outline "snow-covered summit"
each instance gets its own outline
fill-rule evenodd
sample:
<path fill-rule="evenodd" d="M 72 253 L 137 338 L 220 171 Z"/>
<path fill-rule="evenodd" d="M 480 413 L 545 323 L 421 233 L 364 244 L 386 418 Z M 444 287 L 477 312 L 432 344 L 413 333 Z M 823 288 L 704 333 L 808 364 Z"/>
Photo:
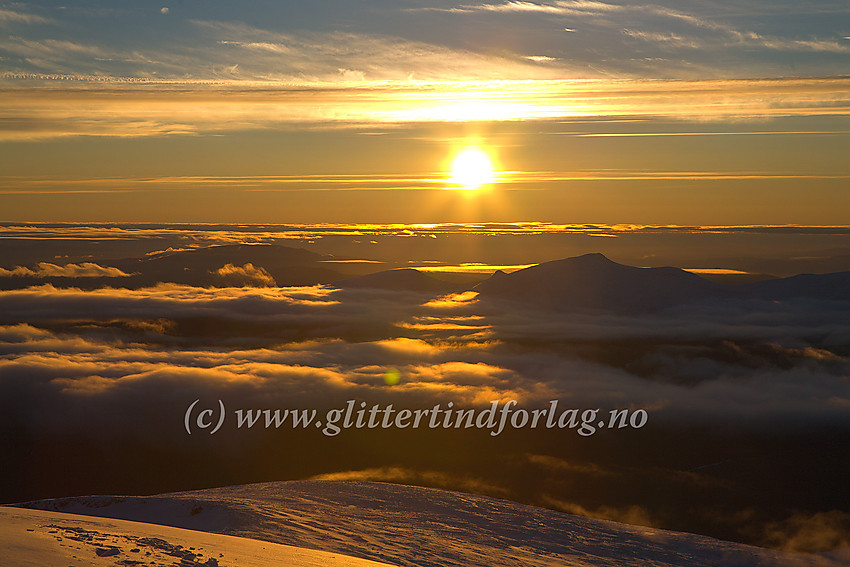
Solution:
<path fill-rule="evenodd" d="M 840 561 L 823 556 L 791 554 L 689 534 L 586 518 L 497 499 L 436 489 L 379 483 L 340 481 L 294 481 L 247 485 L 141 497 L 85 497 L 48 500 L 25 504 L 34 508 L 103 517 L 128 519 L 210 531 L 377 561 L 400 566 L 434 567 L 581 566 L 817 566 L 830 567 L 840 565 Z"/>

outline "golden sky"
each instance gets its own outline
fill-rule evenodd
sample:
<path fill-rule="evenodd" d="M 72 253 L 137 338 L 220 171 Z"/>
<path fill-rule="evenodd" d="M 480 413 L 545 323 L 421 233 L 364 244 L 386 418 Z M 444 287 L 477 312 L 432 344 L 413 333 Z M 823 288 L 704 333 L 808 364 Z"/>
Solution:
<path fill-rule="evenodd" d="M 707 224 L 845 224 L 850 176 L 850 79 L 841 75 L 850 59 L 850 33 L 837 23 L 850 9 L 838 2 L 816 2 L 804 8 L 788 3 L 751 2 L 709 12 L 699 3 L 572 2 L 409 2 L 401 6 L 372 0 L 355 9 L 338 4 L 333 16 L 291 3 L 241 5 L 242 10 L 194 2 L 154 9 L 90 1 L 68 9 L 51 3 L 0 6 L 0 221 L 309 222 L 505 222 Z M 453 160 L 472 147 L 486 158 L 487 177 L 463 188 Z"/>

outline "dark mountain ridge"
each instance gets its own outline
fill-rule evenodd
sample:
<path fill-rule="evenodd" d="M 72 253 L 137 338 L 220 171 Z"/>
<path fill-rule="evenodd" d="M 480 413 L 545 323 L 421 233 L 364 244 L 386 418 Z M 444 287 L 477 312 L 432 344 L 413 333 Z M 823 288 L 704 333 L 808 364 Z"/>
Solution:
<path fill-rule="evenodd" d="M 769 301 L 779 301 L 801 298 L 837 301 L 850 301 L 850 272 L 817 275 L 805 274 L 785 278 L 754 282 L 732 286 L 713 282 L 687 271 L 673 267 L 641 268 L 615 263 L 599 253 L 595 253 L 543 263 L 508 274 L 498 272 L 472 289 L 478 291 L 482 300 L 508 300 L 539 307 L 567 311 L 609 311 L 621 313 L 645 313 L 684 304 L 751 299 Z"/>
<path fill-rule="evenodd" d="M 639 268 L 616 263 L 598 253 L 547 262 L 508 274 L 497 274 L 474 287 L 482 299 L 507 299 L 560 310 L 579 311 L 609 310 L 619 312 L 638 312 L 651 311 L 678 304 L 720 298 L 727 293 L 722 285 L 711 282 L 678 268 Z"/>

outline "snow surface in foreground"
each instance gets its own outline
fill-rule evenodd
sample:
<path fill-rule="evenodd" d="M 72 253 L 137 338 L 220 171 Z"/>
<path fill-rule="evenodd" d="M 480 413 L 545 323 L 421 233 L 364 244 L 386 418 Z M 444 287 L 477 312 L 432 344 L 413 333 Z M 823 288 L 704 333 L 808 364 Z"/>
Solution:
<path fill-rule="evenodd" d="M 830 567 L 849 564 L 836 556 L 792 554 L 713 539 L 708 537 L 596 520 L 486 497 L 442 490 L 380 483 L 325 481 L 299 481 L 256 484 L 143 497 L 82 497 L 40 501 L 26 506 L 93 516 L 114 517 L 228 534 L 378 561 L 400 566 L 432 567 L 605 566 L 805 566 Z M 229 557 L 229 547 L 214 547 Z"/>
<path fill-rule="evenodd" d="M 0 566 L 21 567 L 110 566 L 121 565 L 143 567 L 151 566 L 210 567 L 389 567 L 371 561 L 250 539 L 121 520 L 96 518 L 64 513 L 0 507 Z"/>

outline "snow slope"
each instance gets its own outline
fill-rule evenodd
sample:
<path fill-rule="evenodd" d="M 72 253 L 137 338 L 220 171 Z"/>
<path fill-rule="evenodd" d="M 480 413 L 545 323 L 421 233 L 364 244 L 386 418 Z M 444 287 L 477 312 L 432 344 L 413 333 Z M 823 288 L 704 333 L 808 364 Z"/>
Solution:
<path fill-rule="evenodd" d="M 845 564 L 836 557 L 791 554 L 713 539 L 708 537 L 596 520 L 486 497 L 435 489 L 378 483 L 339 481 L 295 481 L 248 485 L 142 497 L 85 497 L 38 501 L 25 506 L 97 516 L 123 518 L 217 532 L 385 562 L 393 565 L 425 567 L 608 566 L 835 566 Z"/>
<path fill-rule="evenodd" d="M 153 566 L 210 567 L 388 567 L 382 564 L 325 552 L 304 549 L 250 539 L 121 520 L 95 518 L 64 513 L 14 508 L 0 508 L 0 566 L 17 567 L 113 566 L 120 565 L 143 567 Z"/>

